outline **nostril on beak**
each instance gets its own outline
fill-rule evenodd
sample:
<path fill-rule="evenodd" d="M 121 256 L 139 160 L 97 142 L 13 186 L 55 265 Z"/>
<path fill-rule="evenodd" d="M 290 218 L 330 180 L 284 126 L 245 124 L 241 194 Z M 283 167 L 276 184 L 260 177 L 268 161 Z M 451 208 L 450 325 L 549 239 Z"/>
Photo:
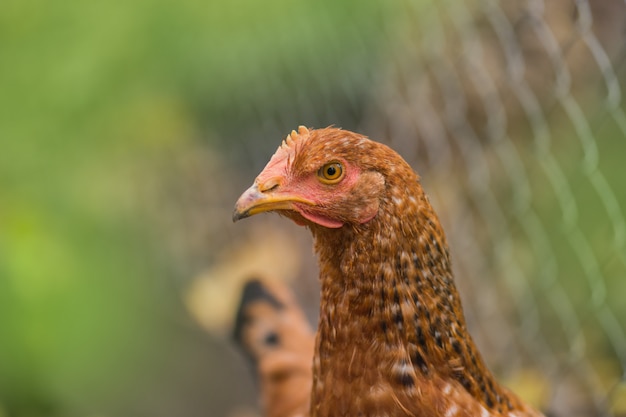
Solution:
<path fill-rule="evenodd" d="M 258 188 L 260 192 L 266 192 L 271 191 L 277 188 L 280 184 L 280 178 L 270 178 L 270 179 L 258 185 Z"/>

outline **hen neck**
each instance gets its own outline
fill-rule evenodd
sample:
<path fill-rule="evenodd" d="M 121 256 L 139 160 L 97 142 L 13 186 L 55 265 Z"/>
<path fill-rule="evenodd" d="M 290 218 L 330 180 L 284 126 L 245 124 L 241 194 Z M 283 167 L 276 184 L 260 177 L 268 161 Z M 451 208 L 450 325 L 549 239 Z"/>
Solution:
<path fill-rule="evenodd" d="M 321 294 L 320 322 L 315 357 L 316 390 L 321 395 L 325 381 L 345 382 L 355 389 L 364 389 L 382 378 L 398 389 L 412 389 L 429 375 L 455 381 L 487 408 L 511 409 L 518 400 L 499 386 L 485 365 L 466 328 L 461 302 L 454 283 L 446 240 L 437 218 L 424 195 L 420 198 L 406 198 L 402 201 L 383 201 L 378 215 L 370 222 L 358 226 L 346 225 L 340 229 L 312 228 L 320 266 Z M 390 209 L 399 204 L 404 208 L 402 216 Z"/>

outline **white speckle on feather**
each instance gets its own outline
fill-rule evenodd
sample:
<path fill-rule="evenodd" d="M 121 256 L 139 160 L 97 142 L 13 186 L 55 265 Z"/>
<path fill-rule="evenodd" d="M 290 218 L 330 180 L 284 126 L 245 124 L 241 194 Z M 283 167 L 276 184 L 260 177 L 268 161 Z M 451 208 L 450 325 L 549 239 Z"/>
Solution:
<path fill-rule="evenodd" d="M 394 372 L 401 375 L 408 374 L 412 371 L 412 367 L 409 362 L 404 361 L 400 361 L 402 362 L 395 363 L 393 367 Z"/>
<path fill-rule="evenodd" d="M 453 404 L 446 410 L 445 415 L 445 417 L 452 417 L 456 415 L 458 411 L 458 409 L 457 405 Z"/>
<path fill-rule="evenodd" d="M 408 262 L 410 258 L 409 254 L 405 251 L 402 251 L 400 254 L 400 259 L 406 262 Z"/>
<path fill-rule="evenodd" d="M 369 393 L 369 397 L 374 400 L 378 399 L 385 396 L 387 394 L 388 388 L 379 384 L 380 385 L 375 385 L 370 388 Z"/>

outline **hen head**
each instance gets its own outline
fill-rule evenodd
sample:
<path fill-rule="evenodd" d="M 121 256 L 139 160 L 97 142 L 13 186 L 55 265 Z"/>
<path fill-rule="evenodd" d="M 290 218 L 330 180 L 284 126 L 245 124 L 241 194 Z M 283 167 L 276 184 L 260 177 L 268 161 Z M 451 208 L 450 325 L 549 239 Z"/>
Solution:
<path fill-rule="evenodd" d="M 389 148 L 358 134 L 335 128 L 310 130 L 300 125 L 298 132 L 292 131 L 279 147 L 267 165 L 237 202 L 233 216 L 234 221 L 262 212 L 275 211 L 290 218 L 300 225 L 340 228 L 346 224 L 356 225 L 366 223 L 377 215 L 390 178 L 399 168 L 418 179 L 408 165 Z"/>

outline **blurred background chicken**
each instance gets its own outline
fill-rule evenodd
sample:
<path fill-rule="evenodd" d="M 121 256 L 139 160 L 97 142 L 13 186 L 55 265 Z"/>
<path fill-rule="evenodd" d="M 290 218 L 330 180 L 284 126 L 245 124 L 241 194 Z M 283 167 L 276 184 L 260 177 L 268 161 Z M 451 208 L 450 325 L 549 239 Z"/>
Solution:
<path fill-rule="evenodd" d="M 305 316 L 290 291 L 284 286 L 276 282 L 265 282 L 258 279 L 253 279 L 245 283 L 236 317 L 234 333 L 235 340 L 248 357 L 258 385 L 261 406 L 264 417 L 295 417 L 308 415 L 312 382 L 312 362 L 314 347 L 314 334 Z"/>

